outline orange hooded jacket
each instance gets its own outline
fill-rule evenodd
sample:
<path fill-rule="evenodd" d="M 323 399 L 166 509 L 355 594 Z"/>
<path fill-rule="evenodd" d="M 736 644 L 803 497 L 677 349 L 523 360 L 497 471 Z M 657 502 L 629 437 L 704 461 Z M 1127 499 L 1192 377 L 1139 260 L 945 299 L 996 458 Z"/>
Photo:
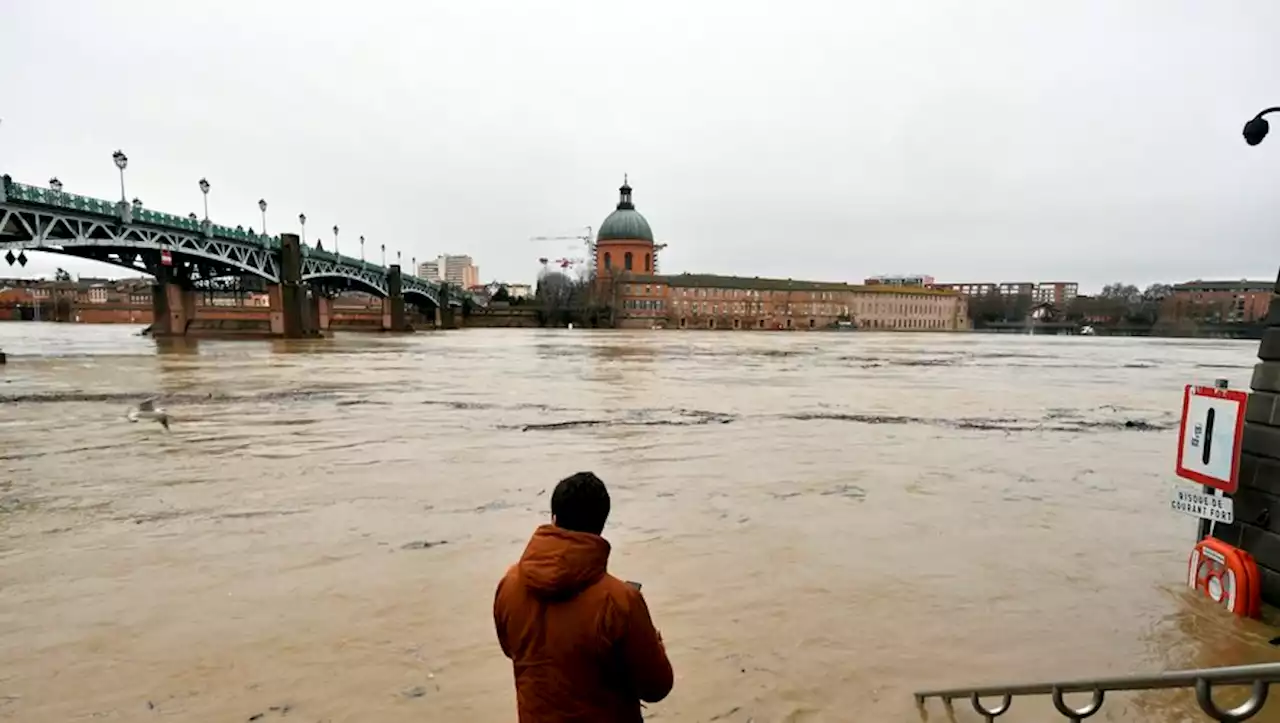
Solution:
<path fill-rule="evenodd" d="M 636 723 L 642 720 L 640 702 L 660 702 L 673 687 L 673 671 L 642 595 L 632 586 L 607 573 L 610 543 L 597 535 L 543 525 L 536 530 L 517 565 L 511 567 L 497 587 L 494 605 L 495 630 L 503 652 L 513 663 L 520 723 Z"/>

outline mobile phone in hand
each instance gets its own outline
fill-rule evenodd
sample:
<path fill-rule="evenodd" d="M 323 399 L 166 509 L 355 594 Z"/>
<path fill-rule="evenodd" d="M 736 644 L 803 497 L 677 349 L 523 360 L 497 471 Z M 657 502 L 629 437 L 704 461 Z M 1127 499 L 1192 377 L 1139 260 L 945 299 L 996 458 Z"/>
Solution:
<path fill-rule="evenodd" d="M 631 586 L 638 591 L 640 591 L 642 587 L 641 583 L 634 581 L 629 580 L 625 583 Z"/>

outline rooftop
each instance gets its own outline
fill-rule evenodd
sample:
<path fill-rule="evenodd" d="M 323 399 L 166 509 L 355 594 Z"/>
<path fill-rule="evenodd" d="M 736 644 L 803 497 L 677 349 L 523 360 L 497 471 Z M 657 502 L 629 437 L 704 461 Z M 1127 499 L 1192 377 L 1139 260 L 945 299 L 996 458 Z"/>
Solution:
<path fill-rule="evenodd" d="M 949 290 L 918 287 L 852 284 L 841 282 L 810 281 L 802 280 L 684 273 L 676 275 L 637 275 L 626 278 L 633 283 L 657 283 L 675 287 L 766 290 L 773 291 L 833 291 L 890 294 L 898 293 L 918 295 L 957 296 L 955 292 Z"/>
<path fill-rule="evenodd" d="M 1175 285 L 1171 288 L 1176 291 L 1234 291 L 1273 292 L 1276 288 L 1276 282 L 1268 280 L 1261 281 L 1249 280 L 1197 280 Z"/>

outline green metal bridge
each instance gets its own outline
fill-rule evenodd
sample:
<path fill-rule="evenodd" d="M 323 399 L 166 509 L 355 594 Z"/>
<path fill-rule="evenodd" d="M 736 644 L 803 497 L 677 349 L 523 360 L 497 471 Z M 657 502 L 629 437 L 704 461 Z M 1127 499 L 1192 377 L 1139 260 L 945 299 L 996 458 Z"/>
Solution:
<path fill-rule="evenodd" d="M 18 182 L 5 175 L 0 178 L 0 255 L 8 264 L 25 263 L 27 250 L 58 253 L 107 263 L 160 277 L 162 273 L 195 285 L 233 276 L 255 276 L 273 284 L 281 282 L 281 239 L 238 227 L 233 228 L 191 215 L 184 217 L 145 208 L 140 202 L 110 201 L 64 192 L 55 180 L 48 189 Z M 301 281 L 329 292 L 345 289 L 359 290 L 384 298 L 388 297 L 390 267 L 303 245 Z M 479 300 L 460 288 L 401 272 L 401 292 L 406 302 L 441 307 L 459 307 Z"/>

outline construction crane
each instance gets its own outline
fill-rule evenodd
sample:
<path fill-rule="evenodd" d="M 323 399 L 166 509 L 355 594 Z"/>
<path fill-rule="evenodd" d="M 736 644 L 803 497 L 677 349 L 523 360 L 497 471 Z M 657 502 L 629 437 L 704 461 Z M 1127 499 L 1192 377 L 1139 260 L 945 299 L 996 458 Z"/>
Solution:
<path fill-rule="evenodd" d="M 567 241 L 574 240 L 583 242 L 586 247 L 587 252 L 586 257 L 595 263 L 595 240 L 592 226 L 585 226 L 586 234 L 577 234 L 553 236 L 539 236 L 531 237 L 529 241 Z"/>

